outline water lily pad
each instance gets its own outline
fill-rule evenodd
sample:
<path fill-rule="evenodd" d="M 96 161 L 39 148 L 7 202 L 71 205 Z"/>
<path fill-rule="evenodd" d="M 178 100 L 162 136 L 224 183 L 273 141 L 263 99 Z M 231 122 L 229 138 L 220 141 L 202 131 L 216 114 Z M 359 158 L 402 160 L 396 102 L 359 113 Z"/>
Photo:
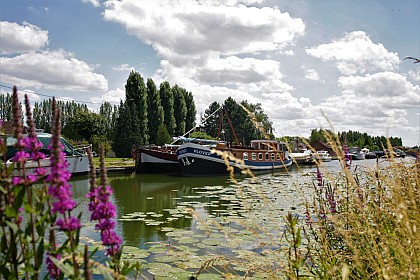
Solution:
<path fill-rule="evenodd" d="M 135 258 L 146 258 L 149 256 L 149 252 L 146 250 L 131 246 L 124 246 L 123 248 L 123 252 L 122 257 L 126 259 Z"/>
<path fill-rule="evenodd" d="M 156 279 L 188 279 L 192 274 L 192 273 L 176 267 L 171 266 L 165 263 L 151 263 L 149 266 L 148 272 L 151 274 L 156 276 L 155 280 Z"/>

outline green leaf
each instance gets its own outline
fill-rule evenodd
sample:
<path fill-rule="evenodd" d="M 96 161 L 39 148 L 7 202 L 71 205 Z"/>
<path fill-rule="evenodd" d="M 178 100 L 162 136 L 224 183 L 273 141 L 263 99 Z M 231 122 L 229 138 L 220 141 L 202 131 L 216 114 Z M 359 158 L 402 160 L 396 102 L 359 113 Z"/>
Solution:
<path fill-rule="evenodd" d="M 115 280 L 110 269 L 101 265 L 100 264 L 97 268 L 97 269 L 102 275 L 106 280 Z"/>
<path fill-rule="evenodd" d="M 298 228 L 297 233 L 295 244 L 295 247 L 300 247 L 301 243 L 301 230 L 302 229 Z"/>
<path fill-rule="evenodd" d="M 14 231 L 15 232 L 17 232 L 19 229 L 17 225 L 16 224 L 9 221 L 5 221 L 8 227 Z"/>
<path fill-rule="evenodd" d="M 73 267 L 72 267 L 68 264 L 64 263 L 61 261 L 51 256 L 49 256 L 51 260 L 54 264 L 65 276 L 69 276 L 73 277 L 74 276 L 74 272 Z"/>
<path fill-rule="evenodd" d="M 44 244 L 44 240 L 42 237 L 41 239 L 38 246 L 37 251 L 37 258 L 38 260 L 42 260 L 43 258 L 45 249 Z M 40 267 L 35 268 L 38 270 L 39 268 Z"/>

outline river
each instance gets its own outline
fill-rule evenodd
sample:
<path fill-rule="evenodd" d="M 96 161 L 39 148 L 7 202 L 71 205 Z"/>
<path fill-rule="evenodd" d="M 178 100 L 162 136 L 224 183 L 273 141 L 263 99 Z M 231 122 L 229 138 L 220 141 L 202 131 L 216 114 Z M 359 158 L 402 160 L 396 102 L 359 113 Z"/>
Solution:
<path fill-rule="evenodd" d="M 312 200 L 314 187 L 317 183 L 317 166 L 303 166 L 299 168 L 293 166 L 287 170 L 279 172 L 259 175 L 254 178 L 246 177 L 237 177 L 237 182 L 233 182 L 229 177 L 186 177 L 171 175 L 123 174 L 109 174 L 108 179 L 113 190 L 112 201 L 117 206 L 117 231 L 124 240 L 124 245 L 128 248 L 142 250 L 130 256 L 144 263 L 158 262 L 161 268 L 163 263 L 180 262 L 180 258 L 185 262 L 183 267 L 199 269 L 200 262 L 193 263 L 178 256 L 176 260 L 156 255 L 166 249 L 158 248 L 162 243 L 185 247 L 191 256 L 216 255 L 235 255 L 238 251 L 247 250 L 258 251 L 258 247 L 262 242 L 275 244 L 280 238 L 284 228 L 284 217 L 288 212 L 304 217 L 305 203 Z M 100 240 L 99 234 L 94 230 L 94 226 L 89 220 L 89 214 L 87 210 L 89 185 L 88 176 L 72 178 L 74 198 L 79 204 L 75 211 L 82 212 L 82 242 L 96 242 Z M 338 160 L 322 163 L 321 168 L 322 174 L 336 173 L 341 169 Z M 355 161 L 352 168 L 360 168 L 372 167 L 376 161 L 372 160 Z M 153 265 L 145 275 L 158 275 L 161 270 L 153 272 Z"/>

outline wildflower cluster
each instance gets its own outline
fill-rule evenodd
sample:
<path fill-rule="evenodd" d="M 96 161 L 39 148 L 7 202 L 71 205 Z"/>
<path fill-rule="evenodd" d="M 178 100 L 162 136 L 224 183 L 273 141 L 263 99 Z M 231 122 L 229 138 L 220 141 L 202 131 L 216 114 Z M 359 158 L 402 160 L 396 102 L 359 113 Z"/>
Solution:
<path fill-rule="evenodd" d="M 14 86 L 12 98 L 13 123 L 15 144 L 13 148 L 15 152 L 11 159 L 7 162 L 7 136 L 0 137 L 0 153 L 3 159 L 0 163 L 0 241 L 0 279 L 39 279 L 44 273 L 48 273 L 48 277 L 55 279 L 71 278 L 80 279 L 82 269 L 86 279 L 91 279 L 92 262 L 86 249 L 83 259 L 78 247 L 81 226 L 80 217 L 73 214 L 77 203 L 73 199 L 72 187 L 69 181 L 71 175 L 69 171 L 61 141 L 60 112 L 53 98 L 53 112 L 52 139 L 49 148 L 52 157 L 48 158 L 42 152 L 43 146 L 38 140 L 36 133 L 28 98 L 25 96 L 27 135 L 24 134 L 21 108 L 18 99 L 17 88 Z M 110 199 L 112 191 L 108 184 L 104 183 L 100 188 L 94 188 L 95 205 L 90 205 L 98 222 L 96 228 L 101 231 L 102 243 L 109 246 L 107 252 L 114 260 L 121 247 L 122 239 L 114 232 L 116 210 Z M 61 245 L 56 242 L 57 230 L 67 238 Z M 3 126 L 3 121 L 0 121 L 0 130 Z M 49 170 L 44 166 L 50 166 Z M 43 272 L 43 266 L 47 271 Z"/>
<path fill-rule="evenodd" d="M 116 209 L 114 204 L 109 200 L 112 194 L 112 190 L 107 181 L 105 169 L 105 164 L 103 160 L 103 146 L 101 146 L 101 182 L 100 186 L 92 185 L 90 191 L 87 196 L 90 200 L 89 207 L 89 211 L 91 211 L 91 221 L 98 221 L 95 225 L 95 229 L 100 231 L 102 244 L 108 247 L 106 254 L 111 257 L 117 266 L 117 255 L 120 250 L 122 241 L 121 237 L 116 233 L 114 229 L 116 225 L 115 219 L 116 215 Z M 94 174 L 91 174 L 91 182 L 95 182 Z"/>

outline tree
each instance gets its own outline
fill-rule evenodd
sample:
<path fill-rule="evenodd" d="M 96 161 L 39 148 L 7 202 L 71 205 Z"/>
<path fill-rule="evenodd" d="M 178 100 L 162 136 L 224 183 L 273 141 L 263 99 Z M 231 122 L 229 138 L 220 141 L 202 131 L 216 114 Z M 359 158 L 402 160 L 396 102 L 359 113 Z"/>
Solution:
<path fill-rule="evenodd" d="M 0 119 L 4 121 L 11 121 L 12 119 L 12 95 L 8 93 L 6 95 L 2 94 L 0 96 Z"/>
<path fill-rule="evenodd" d="M 195 127 L 196 125 L 195 118 L 196 120 L 196 109 L 193 96 L 191 92 L 189 92 L 185 91 L 184 97 L 186 105 L 187 111 L 185 122 L 186 124 L 186 131 L 189 131 Z"/>
<path fill-rule="evenodd" d="M 75 140 L 86 140 L 91 142 L 93 136 L 105 136 L 106 128 L 106 124 L 107 122 L 105 118 L 96 113 L 80 111 L 74 116 L 69 120 L 69 124 L 77 134 L 81 136 L 84 139 L 72 139 Z"/>
<path fill-rule="evenodd" d="M 115 153 L 117 157 L 129 157 L 131 152 L 131 145 L 135 143 L 129 143 L 129 139 L 127 131 L 130 129 L 130 122 L 129 120 L 130 116 L 128 111 L 125 105 L 121 100 L 118 110 L 118 116 L 116 116 L 116 124 L 114 130 L 114 138 L 112 144 L 112 148 Z M 129 152 L 126 145 L 129 145 L 130 150 Z"/>
<path fill-rule="evenodd" d="M 174 114 L 176 125 L 175 131 L 175 135 L 179 136 L 180 135 L 184 135 L 186 130 L 186 122 L 187 110 L 184 95 L 185 97 L 185 89 L 182 88 L 177 85 L 175 85 L 172 89 L 172 90 L 174 97 Z"/>
<path fill-rule="evenodd" d="M 135 71 L 131 71 L 125 86 L 126 94 L 125 102 L 121 102 L 118 111 L 118 116 L 116 120 L 116 125 L 114 131 L 115 132 L 112 147 L 118 157 L 131 157 L 131 149 L 133 144 L 148 144 L 149 137 L 147 111 L 147 90 L 141 75 Z"/>
<path fill-rule="evenodd" d="M 206 109 L 202 118 L 201 121 L 206 133 L 207 134 L 215 138 L 217 137 L 218 131 L 218 127 L 220 115 L 220 112 L 213 115 L 212 115 L 215 111 L 219 109 L 221 105 L 217 102 L 216 101 L 212 103 L 211 103 L 208 109 Z"/>
<path fill-rule="evenodd" d="M 174 135 L 176 126 L 176 123 L 174 115 L 174 98 L 172 90 L 170 85 L 167 81 L 160 83 L 160 86 L 159 93 L 164 113 L 164 123 L 170 135 Z"/>
<path fill-rule="evenodd" d="M 172 140 L 170 135 L 166 127 L 162 122 L 159 126 L 157 135 L 156 144 L 158 145 L 162 145 L 166 144 L 171 143 Z"/>
<path fill-rule="evenodd" d="M 125 133 L 129 133 L 129 139 L 134 142 L 130 144 L 130 150 L 132 144 L 148 144 L 148 135 L 149 135 L 147 126 L 148 122 L 147 115 L 147 90 L 142 76 L 137 72 L 131 71 L 126 83 L 125 87 L 126 93 L 126 108 L 129 113 L 131 117 L 131 129 Z"/>
<path fill-rule="evenodd" d="M 158 92 L 155 84 L 153 80 L 149 78 L 147 81 L 147 94 L 148 122 L 149 136 L 150 134 L 149 143 L 156 143 L 158 134 L 159 127 L 164 121 L 164 113 L 163 108 L 161 104 L 160 96 Z"/>

